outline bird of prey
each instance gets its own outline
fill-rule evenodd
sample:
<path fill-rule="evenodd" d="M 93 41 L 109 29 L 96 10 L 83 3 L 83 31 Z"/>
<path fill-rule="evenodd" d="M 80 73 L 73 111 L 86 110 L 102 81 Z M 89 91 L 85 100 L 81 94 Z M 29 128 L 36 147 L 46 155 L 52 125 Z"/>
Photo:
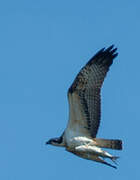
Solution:
<path fill-rule="evenodd" d="M 106 49 L 104 48 L 97 52 L 87 63 L 80 71 L 76 77 L 73 83 L 68 90 L 69 110 L 69 120 L 67 126 L 62 135 L 58 138 L 53 138 L 46 142 L 46 144 L 50 144 L 56 146 L 65 147 L 66 150 L 76 155 L 86 159 L 91 160 L 102 163 L 111 167 L 115 168 L 117 167 L 105 161 L 104 159 L 107 158 L 111 159 L 115 164 L 118 156 L 114 156 L 109 153 L 101 148 L 108 148 L 118 150 L 122 150 L 122 141 L 118 139 L 110 139 L 96 138 L 96 134 L 97 134 L 100 122 L 101 111 L 100 103 L 101 105 L 100 94 L 102 85 L 105 77 L 109 69 L 112 64 L 114 59 L 118 54 L 116 52 L 117 48 L 114 48 L 114 44 Z"/>

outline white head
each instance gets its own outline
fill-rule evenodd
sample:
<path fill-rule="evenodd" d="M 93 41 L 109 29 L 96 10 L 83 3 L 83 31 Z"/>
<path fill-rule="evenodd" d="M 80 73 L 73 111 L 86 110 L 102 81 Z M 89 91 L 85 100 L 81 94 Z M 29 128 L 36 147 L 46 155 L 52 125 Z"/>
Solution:
<path fill-rule="evenodd" d="M 58 138 L 51 138 L 48 142 L 47 140 L 46 144 L 50 144 L 56 146 L 64 146 L 63 137 L 62 136 Z"/>

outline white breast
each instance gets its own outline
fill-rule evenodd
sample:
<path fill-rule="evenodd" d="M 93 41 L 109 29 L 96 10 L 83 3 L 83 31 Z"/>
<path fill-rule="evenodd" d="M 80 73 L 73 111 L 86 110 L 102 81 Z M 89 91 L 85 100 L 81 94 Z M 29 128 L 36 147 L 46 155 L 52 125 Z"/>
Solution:
<path fill-rule="evenodd" d="M 68 147 L 76 147 L 82 145 L 89 144 L 87 143 L 92 143 L 93 142 L 90 138 L 82 136 L 84 135 L 79 133 L 80 132 L 73 131 L 69 130 L 71 131 L 66 131 L 65 136 L 65 140 Z"/>

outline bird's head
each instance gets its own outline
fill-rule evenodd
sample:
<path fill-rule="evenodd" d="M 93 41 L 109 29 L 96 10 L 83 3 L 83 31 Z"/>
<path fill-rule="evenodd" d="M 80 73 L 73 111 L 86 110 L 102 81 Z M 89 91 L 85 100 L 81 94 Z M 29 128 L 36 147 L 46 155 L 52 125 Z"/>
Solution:
<path fill-rule="evenodd" d="M 57 138 L 52 138 L 46 142 L 47 146 L 49 143 L 50 145 L 59 146 L 64 146 L 63 138 L 61 137 Z"/>

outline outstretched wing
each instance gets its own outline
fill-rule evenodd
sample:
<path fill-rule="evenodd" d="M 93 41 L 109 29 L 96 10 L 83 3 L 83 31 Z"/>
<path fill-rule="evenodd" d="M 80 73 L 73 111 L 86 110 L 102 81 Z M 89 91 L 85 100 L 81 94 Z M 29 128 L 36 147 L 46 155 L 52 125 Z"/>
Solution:
<path fill-rule="evenodd" d="M 95 56 L 90 59 L 88 63 L 84 66 L 78 74 L 76 78 L 71 86 L 68 91 L 69 105 L 70 111 L 69 120 L 67 128 L 68 131 L 68 129 L 74 132 L 78 135 L 85 135 L 93 137 L 93 138 L 96 137 L 100 122 L 100 92 L 102 84 L 111 64 L 113 63 L 113 59 L 119 54 L 117 53 L 116 52 L 117 48 L 112 48 L 114 47 L 113 45 L 106 49 L 104 48 L 99 51 Z"/>

